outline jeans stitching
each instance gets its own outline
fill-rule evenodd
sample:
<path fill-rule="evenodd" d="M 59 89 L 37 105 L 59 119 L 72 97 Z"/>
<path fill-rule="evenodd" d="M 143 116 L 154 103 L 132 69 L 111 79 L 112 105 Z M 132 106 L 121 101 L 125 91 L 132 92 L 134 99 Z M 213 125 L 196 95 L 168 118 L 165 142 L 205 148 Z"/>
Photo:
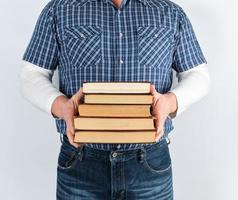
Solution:
<path fill-rule="evenodd" d="M 151 172 L 154 173 L 159 174 L 163 173 L 167 171 L 171 168 L 172 165 L 171 160 L 169 166 L 164 169 L 160 170 L 156 170 L 154 169 L 148 164 L 147 159 L 148 151 L 143 147 L 141 147 L 142 155 L 143 153 L 143 157 L 142 161 L 143 160 L 142 164 Z"/>
<path fill-rule="evenodd" d="M 82 146 L 79 146 L 75 152 L 73 153 L 68 161 L 66 161 L 66 165 L 67 164 L 70 162 L 72 163 L 68 166 L 61 166 L 58 162 L 58 168 L 63 169 L 61 170 L 65 170 L 73 168 L 78 162 L 78 161 L 82 161 L 83 157 L 83 149 L 84 145 L 80 145 Z M 74 159 L 73 161 L 71 160 Z"/>

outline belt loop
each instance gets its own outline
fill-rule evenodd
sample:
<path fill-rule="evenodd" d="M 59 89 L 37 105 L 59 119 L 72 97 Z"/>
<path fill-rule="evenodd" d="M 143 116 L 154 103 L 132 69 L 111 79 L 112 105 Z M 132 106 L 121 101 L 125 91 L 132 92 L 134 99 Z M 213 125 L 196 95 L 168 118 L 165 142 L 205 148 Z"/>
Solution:
<path fill-rule="evenodd" d="M 84 149 L 84 144 L 80 144 L 80 146 L 78 148 L 78 152 L 79 160 L 82 161 L 84 152 L 85 147 Z"/>
<path fill-rule="evenodd" d="M 146 148 L 145 150 L 144 146 L 141 146 L 138 151 L 138 157 L 137 158 L 139 162 L 143 162 L 144 160 L 145 155 L 146 157 Z"/>

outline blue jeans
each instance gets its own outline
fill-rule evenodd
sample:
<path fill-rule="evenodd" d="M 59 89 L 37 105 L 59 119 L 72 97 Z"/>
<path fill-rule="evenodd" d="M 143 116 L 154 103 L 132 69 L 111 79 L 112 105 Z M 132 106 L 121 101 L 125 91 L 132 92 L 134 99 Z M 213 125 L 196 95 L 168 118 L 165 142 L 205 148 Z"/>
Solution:
<path fill-rule="evenodd" d="M 164 139 L 153 145 L 136 149 L 123 151 L 118 149 L 107 151 L 92 148 L 82 145 L 78 148 L 76 148 L 70 144 L 66 136 L 64 135 L 58 159 L 57 176 L 57 200 L 155 200 L 173 200 L 173 191 L 172 170 L 171 159 L 167 140 Z"/>

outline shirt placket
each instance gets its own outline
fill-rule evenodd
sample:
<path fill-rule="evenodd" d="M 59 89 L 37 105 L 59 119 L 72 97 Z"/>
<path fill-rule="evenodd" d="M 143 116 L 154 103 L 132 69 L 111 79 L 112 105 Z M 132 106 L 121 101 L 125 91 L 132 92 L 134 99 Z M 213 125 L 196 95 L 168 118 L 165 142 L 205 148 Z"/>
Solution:
<path fill-rule="evenodd" d="M 114 81 L 121 81 L 122 76 L 121 71 L 122 65 L 124 64 L 123 49 L 123 37 L 124 35 L 122 31 L 122 21 L 121 17 L 123 10 L 122 11 L 125 1 L 126 0 L 123 0 L 122 3 L 121 7 L 115 10 L 115 29 L 115 37 L 114 35 L 115 41 L 115 48 L 116 52 L 114 56 L 115 63 L 114 74 Z"/>

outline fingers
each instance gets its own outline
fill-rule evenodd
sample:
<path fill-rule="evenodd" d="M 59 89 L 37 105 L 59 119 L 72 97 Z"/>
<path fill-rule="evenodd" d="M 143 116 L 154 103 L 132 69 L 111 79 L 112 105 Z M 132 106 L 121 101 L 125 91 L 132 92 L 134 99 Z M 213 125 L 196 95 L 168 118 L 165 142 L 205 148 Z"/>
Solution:
<path fill-rule="evenodd" d="M 76 148 L 77 148 L 81 145 L 79 144 L 74 142 L 74 133 L 73 133 L 69 130 L 67 130 L 67 136 L 70 143 L 72 145 Z"/>
<path fill-rule="evenodd" d="M 80 145 L 79 144 L 74 142 L 74 134 L 71 132 L 73 131 L 67 130 L 67 136 L 70 143 L 72 145 L 76 148 L 78 148 Z"/>
<path fill-rule="evenodd" d="M 67 134 L 70 144 L 77 148 L 81 145 L 79 143 L 75 143 L 74 140 L 75 133 L 73 121 L 74 120 L 74 116 L 70 115 L 66 121 L 67 127 Z M 81 86 L 80 89 L 72 96 L 72 100 L 74 105 L 75 111 L 78 112 L 73 114 L 79 114 L 78 111 L 78 106 L 81 102 L 83 95 L 84 97 L 83 93 L 83 89 Z"/>
<path fill-rule="evenodd" d="M 156 142 L 158 142 L 161 137 L 162 137 L 164 133 L 163 128 L 159 127 L 156 132 L 155 139 Z"/>
<path fill-rule="evenodd" d="M 73 116 L 71 119 L 67 120 L 66 125 L 67 123 L 67 136 L 69 140 L 70 144 L 77 148 L 80 146 L 79 144 L 74 142 L 74 138 L 75 134 L 73 122 Z"/>
<path fill-rule="evenodd" d="M 153 105 L 155 105 L 158 101 L 160 97 L 160 95 L 157 91 L 154 95 L 153 100 Z"/>
<path fill-rule="evenodd" d="M 152 106 L 153 109 L 152 110 L 153 117 L 154 115 L 155 117 L 159 114 L 158 113 L 157 107 L 155 102 Z"/>
<path fill-rule="evenodd" d="M 161 117 L 160 116 L 158 112 L 160 111 L 156 109 L 158 108 L 157 107 L 156 103 L 157 104 L 159 99 L 161 95 L 161 94 L 156 91 L 155 86 L 156 85 L 151 84 L 150 88 L 150 92 L 153 96 L 153 115 L 156 117 L 155 122 L 156 131 L 155 140 L 156 142 L 163 136 L 164 132 L 163 128 L 165 120 Z"/>
<path fill-rule="evenodd" d="M 158 99 L 154 101 L 152 105 L 153 109 L 152 110 L 152 114 L 157 117 L 159 115 L 159 111 L 160 109 L 158 103 L 159 105 L 159 103 Z"/>
<path fill-rule="evenodd" d="M 76 113 L 73 114 L 79 114 L 78 111 L 78 107 L 80 103 L 83 103 L 83 98 L 81 98 L 85 95 L 83 95 L 83 91 L 82 86 L 72 97 L 70 100 L 72 101 L 74 108 L 74 109 Z"/>
<path fill-rule="evenodd" d="M 165 120 L 163 120 L 160 116 L 159 118 L 158 114 L 155 120 L 155 124 L 156 130 L 155 140 L 156 142 L 163 136 L 164 132 L 163 127 Z"/>

